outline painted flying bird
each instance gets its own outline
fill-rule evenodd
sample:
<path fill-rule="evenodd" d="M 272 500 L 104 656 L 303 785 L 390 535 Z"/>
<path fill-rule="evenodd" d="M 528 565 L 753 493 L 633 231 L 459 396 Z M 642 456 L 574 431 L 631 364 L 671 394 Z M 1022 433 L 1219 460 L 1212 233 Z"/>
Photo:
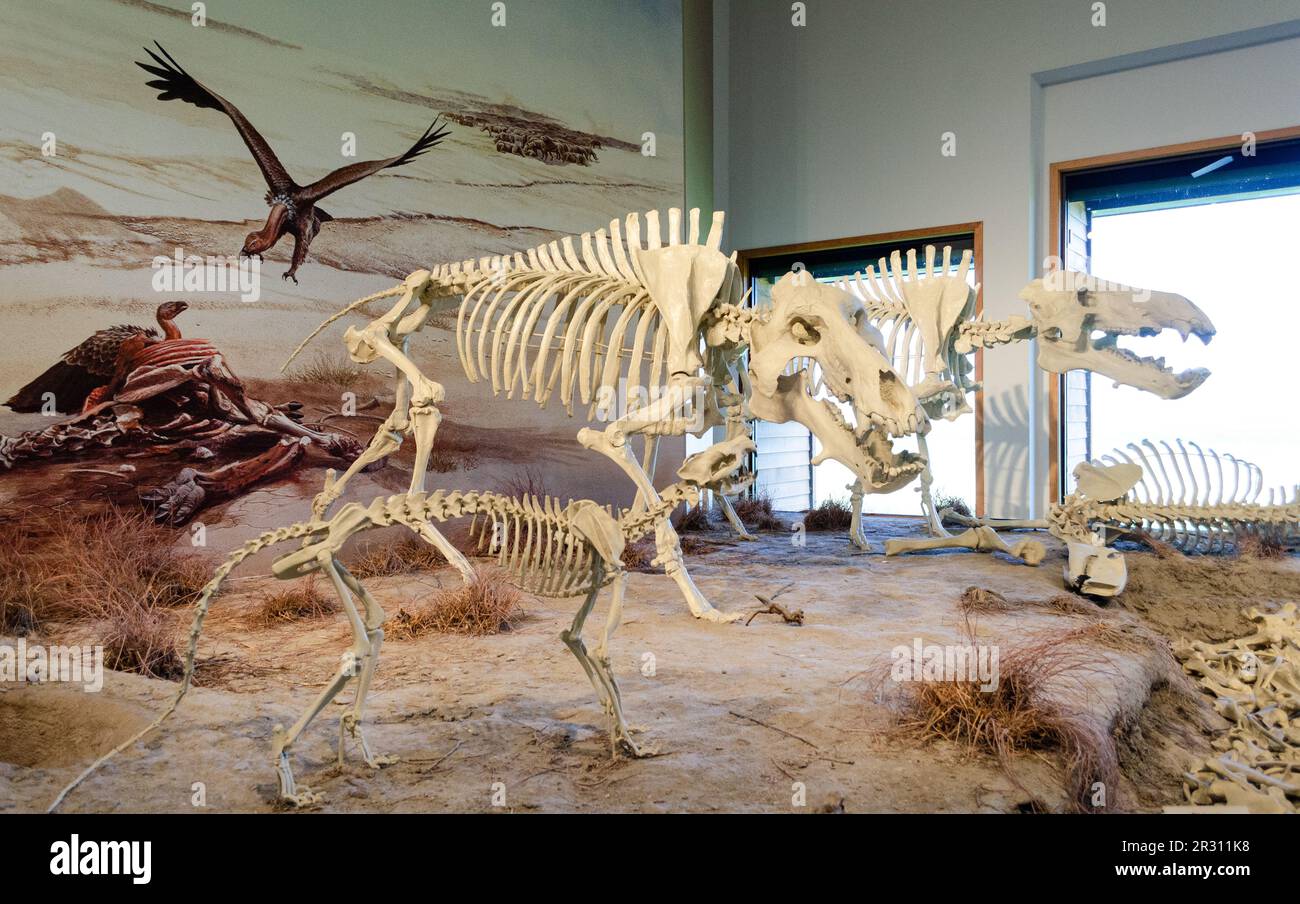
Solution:
<path fill-rule="evenodd" d="M 302 187 L 291 178 L 265 139 L 233 104 L 211 91 L 187 73 L 156 41 L 160 56 L 148 48 L 144 48 L 156 65 L 136 61 L 136 65 L 157 78 L 146 85 L 159 90 L 158 99 L 164 101 L 178 99 L 198 107 L 220 110 L 230 118 L 260 169 L 268 187 L 265 199 L 271 209 L 264 228 L 247 235 L 240 255 L 259 256 L 270 249 L 288 232 L 294 236 L 295 242 L 290 269 L 282 277 L 297 282 L 295 273 L 306 257 L 308 248 L 322 225 L 334 218 L 315 205 L 324 197 L 387 168 L 404 165 L 440 143 L 449 132 L 438 118 L 407 151 L 395 157 L 354 163 L 337 169 L 315 182 Z"/>
<path fill-rule="evenodd" d="M 115 325 L 98 331 L 65 354 L 43 373 L 18 391 L 4 405 L 17 412 L 37 412 L 42 410 L 47 392 L 51 395 L 60 412 L 71 414 L 88 410 L 106 399 L 135 365 L 140 354 L 149 346 L 163 341 L 181 339 L 181 332 L 173 320 L 189 307 L 185 301 L 172 301 L 158 305 L 156 319 L 162 330 L 161 339 L 156 329 L 130 324 Z"/>

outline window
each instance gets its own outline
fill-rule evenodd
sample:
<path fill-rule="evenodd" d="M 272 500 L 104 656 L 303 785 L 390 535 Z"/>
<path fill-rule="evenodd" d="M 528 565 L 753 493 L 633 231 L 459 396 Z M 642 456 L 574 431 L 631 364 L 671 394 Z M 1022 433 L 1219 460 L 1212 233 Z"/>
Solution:
<path fill-rule="evenodd" d="M 972 251 L 975 263 L 968 277 L 972 285 L 978 284 L 981 265 L 981 224 L 957 226 L 742 253 L 751 292 L 751 303 L 758 307 L 770 304 L 771 289 L 791 269 L 807 269 L 819 282 L 836 284 L 897 251 L 922 250 L 925 245 L 952 246 L 954 266 L 966 249 Z M 846 467 L 832 460 L 813 467 L 810 462 L 819 450 L 817 440 L 800 423 L 779 424 L 755 423 L 757 491 L 771 497 L 776 510 L 800 511 L 830 499 L 846 500 L 854 477 Z M 937 496 L 957 496 L 978 508 L 981 504 L 976 466 L 976 447 L 980 408 L 975 400 L 976 414 L 934 423 L 927 439 Z M 920 515 L 920 499 L 916 483 L 896 493 L 867 496 L 863 510 L 873 514 Z M 916 438 L 896 441 L 894 448 L 916 450 Z"/>
<path fill-rule="evenodd" d="M 1184 343 L 1174 332 L 1120 343 L 1145 357 L 1163 357 L 1174 370 L 1208 367 L 1212 375 L 1190 395 L 1171 401 L 1098 377 L 1075 373 L 1065 376 L 1061 395 L 1062 489 L 1073 489 L 1072 468 L 1080 461 L 1147 439 L 1172 442 L 1179 438 L 1258 463 L 1268 483 L 1296 479 L 1294 433 L 1274 402 L 1300 330 L 1300 288 L 1290 280 L 1288 266 L 1300 219 L 1300 139 L 1258 144 L 1253 155 L 1243 155 L 1241 146 L 1066 174 L 1063 185 L 1066 268 L 1085 269 L 1101 278 L 1146 289 L 1174 292 L 1189 298 L 1213 320 L 1218 333 L 1208 347 L 1193 338 Z"/>

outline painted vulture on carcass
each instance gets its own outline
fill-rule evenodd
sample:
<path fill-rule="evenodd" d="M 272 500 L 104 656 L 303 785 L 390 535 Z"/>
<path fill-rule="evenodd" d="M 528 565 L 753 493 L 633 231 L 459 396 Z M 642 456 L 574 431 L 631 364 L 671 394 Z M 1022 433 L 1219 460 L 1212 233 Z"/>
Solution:
<path fill-rule="evenodd" d="M 343 166 L 304 187 L 293 180 L 263 137 L 234 105 L 207 88 L 187 73 L 156 41 L 160 56 L 148 48 L 144 48 L 156 65 L 136 61 L 136 65 L 157 78 L 146 84 L 159 90 L 158 100 L 178 99 L 198 107 L 219 110 L 230 118 L 260 169 L 268 187 L 265 199 L 272 209 L 263 228 L 247 235 L 240 255 L 261 255 L 272 248 L 287 232 L 295 238 L 291 266 L 282 276 L 297 283 L 295 273 L 306 257 L 308 248 L 323 223 L 333 219 L 327 212 L 316 206 L 318 201 L 334 192 L 387 168 L 404 165 L 437 145 L 449 132 L 437 118 L 410 148 L 398 156 Z"/>
<path fill-rule="evenodd" d="M 99 331 L 63 355 L 61 359 L 11 397 L 5 405 L 16 412 L 37 412 L 43 409 L 46 394 L 51 393 L 58 412 L 72 414 L 88 410 L 111 396 L 112 391 L 138 362 L 141 353 L 152 344 L 182 338 L 174 319 L 189 307 L 185 301 L 173 301 L 160 304 L 155 315 L 163 334 L 154 328 L 128 324 L 116 325 Z"/>

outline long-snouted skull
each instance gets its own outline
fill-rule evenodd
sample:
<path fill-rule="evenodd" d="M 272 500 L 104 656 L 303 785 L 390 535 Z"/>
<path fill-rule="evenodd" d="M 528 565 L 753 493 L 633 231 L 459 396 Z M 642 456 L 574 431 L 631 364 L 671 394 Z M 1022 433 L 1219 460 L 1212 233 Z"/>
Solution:
<path fill-rule="evenodd" d="M 1178 373 L 1165 367 L 1163 359 L 1145 358 L 1119 346 L 1119 336 L 1151 337 L 1171 328 L 1184 338 L 1194 334 L 1207 345 L 1216 331 L 1210 319 L 1189 300 L 1177 294 L 1158 292 L 1101 282 L 1089 275 L 1070 271 L 1054 271 L 1045 278 L 1033 281 L 1019 295 L 1028 302 L 1037 331 L 1039 367 L 1058 374 L 1077 369 L 1088 370 L 1167 399 L 1177 399 L 1194 391 L 1209 375 L 1209 369 L 1197 367 Z"/>
<path fill-rule="evenodd" d="M 912 393 L 881 352 L 879 334 L 868 324 L 866 312 L 858 298 L 836 287 L 816 282 L 806 271 L 786 274 L 773 288 L 771 309 L 757 313 L 751 328 L 749 370 L 753 389 L 749 403 L 751 414 L 773 423 L 796 421 L 809 429 L 819 440 L 822 448 L 814 463 L 830 458 L 841 462 L 875 490 L 885 492 L 911 481 L 923 468 L 925 460 L 911 452 L 894 453 L 890 438 L 907 436 L 928 428 L 928 421 Z M 847 421 L 837 401 L 850 404 L 856 425 Z M 817 363 L 822 394 L 814 384 L 811 361 Z"/>

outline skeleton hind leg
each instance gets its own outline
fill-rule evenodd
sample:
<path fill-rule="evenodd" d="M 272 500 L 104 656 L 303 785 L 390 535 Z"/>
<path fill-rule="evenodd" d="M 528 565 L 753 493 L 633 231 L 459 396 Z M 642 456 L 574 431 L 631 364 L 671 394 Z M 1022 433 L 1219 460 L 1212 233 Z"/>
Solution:
<path fill-rule="evenodd" d="M 358 741 L 365 763 L 372 768 L 379 768 L 399 761 L 397 756 L 377 755 L 373 753 L 362 730 L 362 721 L 366 699 L 380 655 L 384 633 L 382 629 L 384 612 L 375 599 L 342 564 L 335 564 L 341 577 L 348 588 L 362 600 L 365 612 L 364 620 L 367 639 L 370 644 L 370 653 L 363 662 L 352 710 L 340 719 L 340 733 L 338 753 L 339 765 L 343 762 L 345 737 L 350 736 Z"/>
<path fill-rule="evenodd" d="M 621 695 L 613 672 L 609 654 L 610 641 L 621 620 L 626 587 L 626 572 L 619 566 L 613 586 L 611 602 L 600 644 L 595 651 L 594 663 L 608 691 L 611 708 L 609 712 L 612 748 L 616 752 L 620 745 L 634 757 L 653 755 L 653 751 L 641 748 L 632 738 L 633 728 L 627 724 L 623 713 Z"/>
<path fill-rule="evenodd" d="M 279 797 L 298 807 L 320 802 L 322 797 L 306 787 L 297 787 L 289 760 L 289 749 L 312 721 L 357 674 L 359 664 L 364 668 L 365 662 L 372 652 L 370 637 L 354 603 L 351 592 L 339 573 L 332 553 L 323 553 L 319 561 L 321 569 L 330 577 L 353 630 L 353 645 L 344 655 L 342 663 L 332 680 L 292 727 L 286 731 L 281 723 L 273 728 L 272 753 L 279 780 Z"/>
<path fill-rule="evenodd" d="M 596 692 L 599 703 L 607 714 L 612 712 L 613 706 L 608 688 L 586 648 L 581 636 L 582 629 L 596 602 L 600 589 L 599 571 L 593 573 L 595 580 L 569 628 L 561 632 L 560 638 L 580 664 Z"/>

